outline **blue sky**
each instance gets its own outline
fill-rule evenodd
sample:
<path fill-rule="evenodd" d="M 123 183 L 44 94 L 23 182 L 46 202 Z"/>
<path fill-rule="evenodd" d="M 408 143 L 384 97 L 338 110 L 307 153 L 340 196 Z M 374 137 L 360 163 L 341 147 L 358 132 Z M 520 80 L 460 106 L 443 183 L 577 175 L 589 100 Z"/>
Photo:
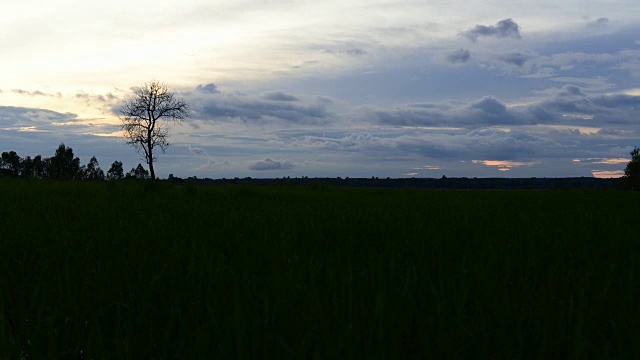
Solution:
<path fill-rule="evenodd" d="M 118 109 L 133 87 L 159 79 L 191 104 L 191 119 L 172 129 L 171 146 L 156 164 L 158 176 L 239 177 L 319 176 L 382 177 L 498 176 L 511 177 L 620 176 L 629 157 L 629 151 L 640 142 L 640 4 L 636 1 L 486 1 L 471 3 L 464 1 L 240 1 L 228 2 L 193 0 L 177 2 L 125 1 L 97 2 L 29 0 L 3 4 L 0 64 L 0 151 L 16 150 L 20 156 L 52 155 L 60 141 L 73 148 L 85 164 L 94 154 L 104 169 L 117 159 L 129 169 L 142 160 L 119 136 Z"/>

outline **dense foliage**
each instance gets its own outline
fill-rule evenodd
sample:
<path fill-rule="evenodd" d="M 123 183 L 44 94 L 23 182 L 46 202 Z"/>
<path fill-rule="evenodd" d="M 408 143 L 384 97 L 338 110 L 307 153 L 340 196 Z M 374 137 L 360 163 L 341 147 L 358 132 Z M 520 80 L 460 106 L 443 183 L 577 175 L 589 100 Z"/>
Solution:
<path fill-rule="evenodd" d="M 636 190 L 640 189 L 640 148 L 635 148 L 630 152 L 631 158 L 630 162 L 627 165 L 625 169 L 625 176 L 627 183 L 631 188 Z"/>
<path fill-rule="evenodd" d="M 639 272 L 640 252 L 636 207 L 640 194 L 610 191 L 418 191 L 313 187 L 180 186 L 167 182 L 60 182 L 3 180 L 0 184 L 0 229 L 0 358 L 84 358 L 88 359 L 205 358 L 632 358 L 640 352 Z M 150 230 L 145 224 L 152 218 L 155 225 Z"/>

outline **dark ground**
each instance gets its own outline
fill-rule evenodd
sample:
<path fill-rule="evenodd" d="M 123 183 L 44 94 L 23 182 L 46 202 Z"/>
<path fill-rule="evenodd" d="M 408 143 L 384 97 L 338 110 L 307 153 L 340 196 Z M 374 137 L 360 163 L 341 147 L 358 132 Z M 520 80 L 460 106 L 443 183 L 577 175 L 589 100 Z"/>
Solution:
<path fill-rule="evenodd" d="M 438 189 L 446 190 L 448 189 L 491 190 L 528 189 L 615 189 L 621 187 L 623 179 L 603 179 L 587 177 L 571 178 L 447 178 L 371 178 L 290 178 L 286 178 L 267 179 L 247 178 L 223 179 L 204 179 L 190 178 L 186 179 L 174 178 L 171 179 L 179 183 L 187 182 L 206 185 L 224 184 L 263 185 L 286 185 L 305 186 L 314 185 L 321 186 L 326 185 L 335 186 L 358 187 L 391 188 Z"/>

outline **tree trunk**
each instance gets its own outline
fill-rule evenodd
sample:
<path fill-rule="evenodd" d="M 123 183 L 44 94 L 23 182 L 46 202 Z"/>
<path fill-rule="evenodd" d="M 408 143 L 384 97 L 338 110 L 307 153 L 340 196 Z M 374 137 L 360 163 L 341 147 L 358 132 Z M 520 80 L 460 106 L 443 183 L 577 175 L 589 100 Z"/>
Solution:
<path fill-rule="evenodd" d="M 148 165 L 149 165 L 150 176 L 152 180 L 156 180 L 155 175 L 153 164 L 153 159 L 151 156 L 152 154 L 150 149 L 149 154 L 150 156 Z"/>
<path fill-rule="evenodd" d="M 150 176 L 152 180 L 155 180 L 155 174 L 153 166 L 153 162 L 151 159 L 151 162 L 149 164 L 150 172 Z"/>
<path fill-rule="evenodd" d="M 148 141 L 148 162 L 150 174 L 151 179 L 153 180 L 157 179 L 155 177 L 155 174 L 153 166 L 153 159 L 151 143 L 151 134 L 149 134 Z"/>

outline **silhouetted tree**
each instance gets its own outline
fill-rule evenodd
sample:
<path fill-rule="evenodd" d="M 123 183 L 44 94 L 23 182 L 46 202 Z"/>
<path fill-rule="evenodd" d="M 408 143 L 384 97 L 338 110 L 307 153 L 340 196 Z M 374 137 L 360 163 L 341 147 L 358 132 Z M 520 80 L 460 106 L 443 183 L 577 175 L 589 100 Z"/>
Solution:
<path fill-rule="evenodd" d="M 124 178 L 123 164 L 119 161 L 114 161 L 111 166 L 107 173 L 107 179 L 110 180 L 119 180 Z"/>
<path fill-rule="evenodd" d="M 131 179 L 129 178 L 138 179 L 149 179 L 150 177 L 149 172 L 140 164 L 135 168 L 133 168 L 127 173 L 126 178 Z"/>
<path fill-rule="evenodd" d="M 631 157 L 631 161 L 627 165 L 625 169 L 625 177 L 628 184 L 631 188 L 635 190 L 640 189 L 640 148 L 634 148 L 630 153 Z"/>
<path fill-rule="evenodd" d="M 84 172 L 83 178 L 87 180 L 104 180 L 105 178 L 104 171 L 99 167 L 99 163 L 94 155 L 90 160 L 90 161 L 84 169 L 83 174 Z"/>
<path fill-rule="evenodd" d="M 126 100 L 120 111 L 121 113 L 122 128 L 126 142 L 134 147 L 146 162 L 149 167 L 151 178 L 155 180 L 155 174 L 153 164 L 157 159 L 153 152 L 158 146 L 163 153 L 170 144 L 168 141 L 169 133 L 166 122 L 180 123 L 189 116 L 188 105 L 183 99 L 176 99 L 173 93 L 169 92 L 166 84 L 156 81 L 144 84 L 134 90 L 134 94 Z"/>
<path fill-rule="evenodd" d="M 14 150 L 9 152 L 2 152 L 0 160 L 0 166 L 5 172 L 14 177 L 19 177 L 22 163 L 21 159 Z"/>
<path fill-rule="evenodd" d="M 29 178 L 33 177 L 33 161 L 31 157 L 30 156 L 26 156 L 26 157 L 22 159 L 21 166 L 21 172 L 20 176 L 25 178 Z"/>
<path fill-rule="evenodd" d="M 47 177 L 48 177 L 47 169 L 49 161 L 49 159 L 48 158 L 42 159 L 42 155 L 38 155 L 33 158 L 33 172 L 32 176 L 36 178 L 43 179 Z"/>
<path fill-rule="evenodd" d="M 82 175 L 80 171 L 80 159 L 74 156 L 72 148 L 67 147 L 62 142 L 56 151 L 54 156 L 48 159 L 47 172 L 49 178 L 59 180 L 68 180 L 79 179 Z"/>

